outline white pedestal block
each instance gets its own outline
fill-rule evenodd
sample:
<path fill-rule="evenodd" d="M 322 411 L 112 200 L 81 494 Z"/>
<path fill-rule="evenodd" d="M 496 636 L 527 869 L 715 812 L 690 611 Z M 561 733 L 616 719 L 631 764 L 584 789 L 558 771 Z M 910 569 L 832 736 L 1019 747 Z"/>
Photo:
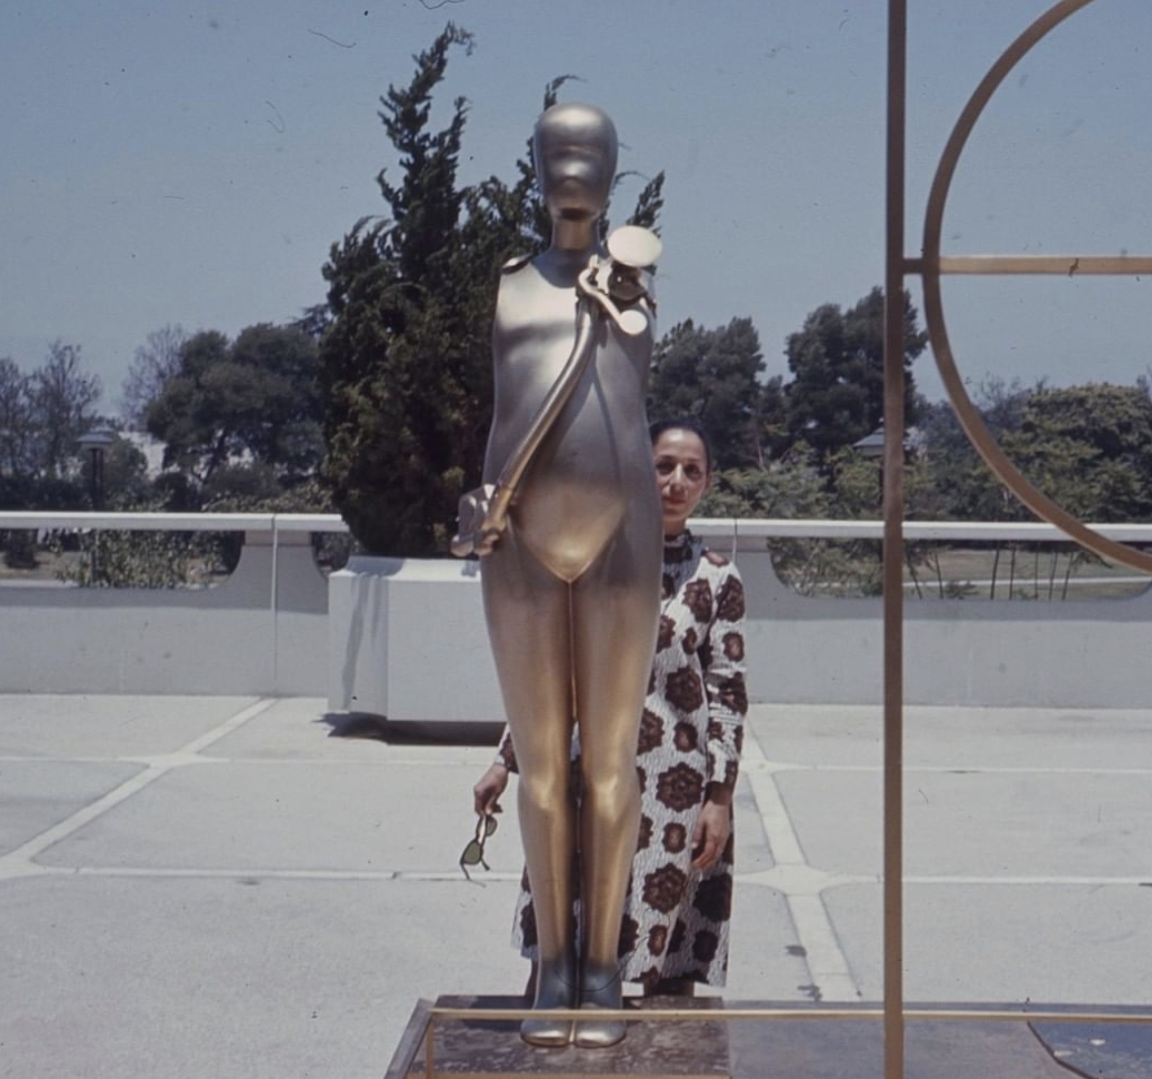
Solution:
<path fill-rule="evenodd" d="M 405 559 L 355 555 L 345 568 L 329 577 L 329 709 L 374 714 L 393 720 L 503 722 L 504 713 L 483 614 L 478 563 L 470 561 Z"/>

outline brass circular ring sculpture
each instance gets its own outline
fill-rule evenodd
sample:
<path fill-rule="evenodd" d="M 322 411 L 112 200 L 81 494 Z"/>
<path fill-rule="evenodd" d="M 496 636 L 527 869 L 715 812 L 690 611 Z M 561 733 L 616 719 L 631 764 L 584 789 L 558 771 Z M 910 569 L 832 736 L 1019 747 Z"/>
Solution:
<path fill-rule="evenodd" d="M 921 271 L 924 291 L 925 319 L 937 366 L 960 425 L 992 471 L 1033 513 L 1064 531 L 1080 544 L 1098 555 L 1152 575 L 1152 555 L 1109 539 L 1082 523 L 1035 487 L 1005 455 L 969 398 L 954 361 L 943 312 L 941 281 L 942 273 L 991 274 L 1062 274 L 1127 275 L 1152 272 L 1152 258 L 1131 256 L 1104 257 L 1086 256 L 1025 257 L 1021 256 L 981 256 L 942 258 L 940 249 L 943 217 L 948 192 L 963 148 L 985 106 L 1010 72 L 1036 43 L 1062 22 L 1095 0 L 1062 0 L 1038 18 L 1003 52 L 973 93 L 955 125 L 941 157 L 929 195 L 925 218 Z"/>

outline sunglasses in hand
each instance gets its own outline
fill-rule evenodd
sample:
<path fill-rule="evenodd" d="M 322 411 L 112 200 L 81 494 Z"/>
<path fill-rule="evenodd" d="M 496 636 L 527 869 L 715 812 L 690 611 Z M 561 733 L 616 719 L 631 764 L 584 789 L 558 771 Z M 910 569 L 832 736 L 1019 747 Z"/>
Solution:
<path fill-rule="evenodd" d="M 467 867 L 479 865 L 486 870 L 490 869 L 484 858 L 486 840 L 494 834 L 498 826 L 498 819 L 495 815 L 480 813 L 478 817 L 474 838 L 468 842 L 459 859 L 459 864 L 467 880 L 472 880 Z"/>

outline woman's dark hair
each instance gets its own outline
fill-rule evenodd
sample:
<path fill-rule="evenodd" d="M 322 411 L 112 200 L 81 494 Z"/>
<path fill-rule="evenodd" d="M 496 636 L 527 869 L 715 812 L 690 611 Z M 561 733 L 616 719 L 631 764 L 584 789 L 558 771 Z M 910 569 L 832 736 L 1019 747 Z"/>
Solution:
<path fill-rule="evenodd" d="M 661 435 L 669 430 L 681 430 L 690 432 L 699 438 L 704 448 L 708 473 L 712 473 L 714 464 L 712 447 L 707 432 L 698 420 L 693 417 L 682 417 L 682 418 L 662 420 L 651 424 L 649 430 L 651 444 L 655 445 Z"/>

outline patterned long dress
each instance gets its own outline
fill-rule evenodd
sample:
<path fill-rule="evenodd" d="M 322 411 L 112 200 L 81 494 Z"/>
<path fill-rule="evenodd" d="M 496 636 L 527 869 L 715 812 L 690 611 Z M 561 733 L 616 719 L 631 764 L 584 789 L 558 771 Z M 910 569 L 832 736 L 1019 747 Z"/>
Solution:
<path fill-rule="evenodd" d="M 686 532 L 664 544 L 663 591 L 657 647 L 641 724 L 638 747 L 638 770 L 642 793 L 642 819 L 619 945 L 622 980 L 652 985 L 663 979 L 684 979 L 722 987 L 726 979 L 732 897 L 734 835 L 730 837 L 720 858 L 706 870 L 692 869 L 691 839 L 710 782 L 735 787 L 747 705 L 742 627 L 745 608 L 742 582 L 735 566 Z M 514 919 L 513 942 L 527 958 L 537 958 L 535 914 L 525 871 Z M 498 759 L 515 772 L 517 766 L 509 732 L 504 733 Z M 574 739 L 573 758 L 579 757 L 578 739 Z"/>

